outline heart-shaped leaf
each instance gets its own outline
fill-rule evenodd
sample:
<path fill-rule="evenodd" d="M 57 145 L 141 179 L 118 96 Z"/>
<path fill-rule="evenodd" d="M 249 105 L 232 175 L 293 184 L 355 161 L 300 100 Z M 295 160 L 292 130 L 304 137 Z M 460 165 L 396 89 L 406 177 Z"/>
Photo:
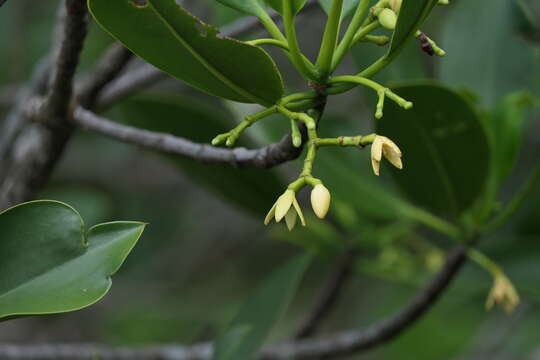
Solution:
<path fill-rule="evenodd" d="M 282 0 L 266 0 L 267 4 L 270 6 L 279 13 L 282 14 L 283 12 L 282 4 Z M 292 2 L 293 12 L 295 14 L 296 14 L 303 8 L 307 1 L 308 0 L 289 0 Z"/>
<path fill-rule="evenodd" d="M 344 18 L 352 14 L 356 8 L 359 2 L 359 0 L 344 0 L 342 11 L 342 18 Z M 328 14 L 330 10 L 332 2 L 332 0 L 318 0 L 319 3 L 325 12 Z"/>
<path fill-rule="evenodd" d="M 312 258 L 308 255 L 303 255 L 288 262 L 274 271 L 269 277 L 243 305 L 237 315 L 220 337 L 216 341 L 213 360 L 235 360 L 239 359 L 248 360 L 253 358 L 257 350 L 261 347 L 276 323 L 286 310 L 293 298 L 304 274 Z"/>
<path fill-rule="evenodd" d="M 455 217 L 470 206 L 478 197 L 486 183 L 489 169 L 490 153 L 486 132 L 480 119 L 475 111 L 466 100 L 448 88 L 431 83 L 396 86 L 395 90 L 399 95 L 414 103 L 414 107 L 406 111 L 390 101 L 385 104 L 385 117 L 377 123 L 377 132 L 392 139 L 403 150 L 404 170 L 391 170 L 398 184 L 414 204 L 426 207 L 438 213 Z"/>
<path fill-rule="evenodd" d="M 2 231 L 2 238 L 0 242 L 0 252 L 3 256 L 0 277 L 0 320 L 18 316 L 59 313 L 77 310 L 95 303 L 107 293 L 111 285 L 110 276 L 117 271 L 143 232 L 145 224 L 136 222 L 120 222 L 108 223 L 95 226 L 85 233 L 83 221 L 77 212 L 66 204 L 54 201 L 35 201 L 16 206 L 0 213 L 0 227 Z"/>
<path fill-rule="evenodd" d="M 389 58 L 396 55 L 419 28 L 439 0 L 405 0 L 402 4 L 395 30 L 393 34 L 390 46 L 386 56 Z"/>
<path fill-rule="evenodd" d="M 220 37 L 217 29 L 200 21 L 176 4 L 175 0 L 149 0 L 146 6 L 136 6 L 129 0 L 88 0 L 90 11 L 100 25 L 132 51 L 139 56 L 163 71 L 193 86 L 216 96 L 240 102 L 257 103 L 268 106 L 276 103 L 283 95 L 283 82 L 274 62 L 263 49 L 228 38 Z"/>

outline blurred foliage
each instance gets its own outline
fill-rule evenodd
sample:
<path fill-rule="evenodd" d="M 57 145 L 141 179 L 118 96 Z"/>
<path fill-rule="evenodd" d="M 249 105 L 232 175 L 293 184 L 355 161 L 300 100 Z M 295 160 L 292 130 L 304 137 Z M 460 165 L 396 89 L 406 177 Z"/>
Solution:
<path fill-rule="evenodd" d="M 323 331 L 365 326 L 401 307 L 439 266 L 448 242 L 395 209 L 404 199 L 386 167 L 380 180 L 371 176 L 368 151 L 342 149 L 323 151 L 315 171 L 322 177 L 334 196 L 331 221 L 321 222 L 310 215 L 308 228 L 290 233 L 280 226 L 265 230 L 260 220 L 288 177 L 288 169 L 239 171 L 153 154 L 91 134 L 79 133 L 43 196 L 73 203 L 88 220 L 88 225 L 113 219 L 138 219 L 151 223 L 106 301 L 91 309 L 59 317 L 23 319 L 0 327 L 0 340 L 24 342 L 75 341 L 127 344 L 186 342 L 213 339 L 230 320 L 248 294 L 279 264 L 303 247 L 321 256 L 310 269 L 289 312 L 273 331 L 271 340 L 288 336 L 311 305 L 333 259 L 352 247 L 360 253 L 353 279 Z M 536 100 L 540 95 L 540 42 L 531 34 L 540 20 L 540 11 L 537 0 L 522 1 L 528 13 L 517 13 L 512 0 L 454 0 L 444 9 L 436 7 L 424 30 L 448 52 L 446 58 L 431 58 L 422 53 L 416 40 L 409 41 L 397 62 L 376 77 L 387 86 L 402 81 L 442 81 L 467 98 L 483 121 L 496 150 L 492 156 L 502 189 L 496 199 L 505 203 L 524 181 L 533 162 L 538 159 L 540 139 Z M 540 316 L 537 263 L 540 246 L 540 191 L 533 193 L 508 225 L 484 239 L 482 248 L 504 268 L 522 295 L 523 305 L 510 317 L 484 310 L 483 303 L 492 280 L 478 268 L 469 265 L 444 298 L 426 317 L 394 342 L 362 357 L 366 359 L 398 358 L 414 353 L 414 359 L 527 359 L 538 350 L 537 326 Z M 207 141 L 237 120 L 249 108 L 214 101 L 175 82 L 168 80 L 151 91 L 122 103 L 107 114 L 116 120 L 155 130 L 168 131 L 199 141 Z M 0 88 L 25 81 L 36 63 L 47 51 L 55 17 L 54 2 L 10 1 L 0 10 Z M 372 110 L 364 105 L 372 100 L 372 94 L 360 89 L 347 96 L 330 99 L 321 130 L 331 135 L 373 131 Z M 208 22 L 223 26 L 241 15 L 212 0 L 186 0 L 185 6 Z M 113 40 L 93 24 L 83 55 L 83 74 Z M 274 140 L 287 123 L 278 116 L 252 129 L 255 136 L 241 145 L 260 146 Z M 385 53 L 385 49 L 372 44 L 355 48 L 354 61 L 346 63 L 339 73 L 354 73 Z M 320 39 L 312 35 L 324 21 L 323 11 L 312 12 L 299 29 L 299 36 L 311 46 L 318 46 Z M 481 163 L 461 161 L 459 182 L 488 165 L 484 155 Z M 389 112 L 378 126 L 386 127 L 388 121 L 404 123 L 410 114 L 402 112 L 393 116 Z M 226 183 L 215 181 L 217 172 L 228 179 Z M 435 102 L 429 106 L 451 106 Z M 7 110 L 0 105 L 0 115 Z"/>

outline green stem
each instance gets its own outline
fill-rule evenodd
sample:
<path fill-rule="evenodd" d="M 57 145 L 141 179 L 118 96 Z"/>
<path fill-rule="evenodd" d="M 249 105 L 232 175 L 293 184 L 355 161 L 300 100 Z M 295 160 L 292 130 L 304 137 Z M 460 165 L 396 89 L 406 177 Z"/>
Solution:
<path fill-rule="evenodd" d="M 291 94 L 282 98 L 279 104 L 286 105 L 290 103 L 299 101 L 303 100 L 314 99 L 318 97 L 320 95 L 315 91 L 305 91 L 307 92 L 303 92 Z"/>
<path fill-rule="evenodd" d="M 330 10 L 323 37 L 317 62 L 320 73 L 320 81 L 324 82 L 331 72 L 334 53 L 336 49 L 341 21 L 341 15 L 343 4 L 343 0 L 332 0 L 332 4 Z"/>
<path fill-rule="evenodd" d="M 479 265 L 486 270 L 495 278 L 499 276 L 504 275 L 504 273 L 500 266 L 498 265 L 483 253 L 473 248 L 468 248 L 467 253 L 468 257 Z"/>
<path fill-rule="evenodd" d="M 361 0 L 356 9 L 355 13 L 343 38 L 336 50 L 332 60 L 332 71 L 336 69 L 341 62 L 343 58 L 352 45 L 354 37 L 358 30 L 361 26 L 362 19 L 367 11 L 369 4 L 370 0 Z"/>
<path fill-rule="evenodd" d="M 342 136 L 335 138 L 318 138 L 314 140 L 315 145 L 318 147 L 339 146 L 344 147 L 363 147 L 372 144 L 377 134 L 371 134 L 364 136 Z"/>
<path fill-rule="evenodd" d="M 354 35 L 354 37 L 352 41 L 351 46 L 356 43 L 362 40 L 370 33 L 379 27 L 380 27 L 380 25 L 379 21 L 375 21 L 362 28 Z"/>
<path fill-rule="evenodd" d="M 270 35 L 275 39 L 282 42 L 286 42 L 286 38 L 282 33 L 271 17 L 266 13 L 259 18 L 259 19 Z"/>
<path fill-rule="evenodd" d="M 533 171 L 525 185 L 524 185 L 507 205 L 501 213 L 497 216 L 489 223 L 484 227 L 483 232 L 487 233 L 492 231 L 498 228 L 506 223 L 517 211 L 523 203 L 527 199 L 529 194 L 533 191 L 540 182 L 540 161 L 535 167 Z"/>
<path fill-rule="evenodd" d="M 459 228 L 448 222 L 422 209 L 416 207 L 412 205 L 407 205 L 404 211 L 407 212 L 408 216 L 433 229 L 454 239 L 458 240 L 462 238 L 462 234 Z"/>
<path fill-rule="evenodd" d="M 259 39 L 248 41 L 245 43 L 256 46 L 265 45 L 271 45 L 276 46 L 288 51 L 289 50 L 288 46 L 286 42 L 274 39 L 264 38 L 263 39 Z"/>
<path fill-rule="evenodd" d="M 316 80 L 318 77 L 313 64 L 312 64 L 303 56 L 298 43 L 294 21 L 295 16 L 293 13 L 292 4 L 292 0 L 282 0 L 283 16 L 284 27 L 289 49 L 290 58 L 293 64 L 302 75 L 307 79 Z"/>

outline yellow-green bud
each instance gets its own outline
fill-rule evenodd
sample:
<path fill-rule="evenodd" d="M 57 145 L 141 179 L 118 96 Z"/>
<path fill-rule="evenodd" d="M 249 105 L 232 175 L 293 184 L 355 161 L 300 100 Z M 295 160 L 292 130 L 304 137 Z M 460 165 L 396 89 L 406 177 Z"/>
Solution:
<path fill-rule="evenodd" d="M 389 4 L 391 8 L 396 14 L 399 13 L 402 4 L 402 0 L 389 0 Z"/>
<path fill-rule="evenodd" d="M 311 193 L 311 201 L 312 207 L 316 215 L 322 220 L 327 214 L 330 206 L 331 198 L 330 192 L 328 190 L 323 184 L 317 184 L 313 189 Z"/>
<path fill-rule="evenodd" d="M 385 28 L 390 30 L 394 30 L 397 22 L 397 17 L 396 13 L 392 10 L 387 8 L 385 8 L 378 14 L 378 18 L 381 25 Z"/>

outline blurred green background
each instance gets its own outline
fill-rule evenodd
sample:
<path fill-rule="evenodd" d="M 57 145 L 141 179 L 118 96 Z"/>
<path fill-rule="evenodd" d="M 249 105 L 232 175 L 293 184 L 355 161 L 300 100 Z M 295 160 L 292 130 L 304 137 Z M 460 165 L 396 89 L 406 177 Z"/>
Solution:
<path fill-rule="evenodd" d="M 353 246 L 359 253 L 352 278 L 321 332 L 363 327 L 399 309 L 437 269 L 450 242 L 374 201 L 399 193 L 386 167 L 380 180 L 371 175 L 368 151 L 340 149 L 322 152 L 314 172 L 324 180 L 333 195 L 332 220 L 322 222 L 309 215 L 309 227 L 289 233 L 282 225 L 263 227 L 262 218 L 298 168 L 298 161 L 273 170 L 240 170 L 166 157 L 81 131 L 71 143 L 52 180 L 39 197 L 67 201 L 80 211 L 88 226 L 110 220 L 141 220 L 151 224 L 115 280 L 112 291 L 102 302 L 88 309 L 64 315 L 28 318 L 1 324 L 0 341 L 21 343 L 52 342 L 101 342 L 114 345 L 188 343 L 213 339 L 257 283 L 280 264 L 304 248 L 321 255 L 310 269 L 293 305 L 273 333 L 273 341 L 290 336 L 312 306 L 319 289 L 340 253 Z M 524 136 L 516 167 L 504 181 L 501 201 L 510 198 L 540 155 L 540 111 L 533 103 L 540 93 L 540 7 L 537 1 L 489 0 L 452 0 L 450 7 L 437 7 L 423 30 L 449 53 L 445 58 L 431 58 L 421 52 L 417 40 L 411 41 L 397 62 L 377 77 L 384 84 L 431 79 L 442 81 L 468 98 L 484 118 L 496 119 L 510 116 Z M 492 283 L 489 275 L 470 263 L 431 313 L 395 341 L 366 354 L 350 357 L 366 359 L 540 359 L 540 192 L 539 188 L 507 225 L 482 242 L 482 249 L 503 267 L 523 298 L 520 306 L 509 316 L 497 309 L 486 313 L 483 303 Z M 151 129 L 171 132 L 204 143 L 236 122 L 255 107 L 216 100 L 172 80 L 165 80 L 148 90 L 112 107 L 106 114 L 116 120 Z M 0 11 L 0 123 L 4 119 L 18 89 L 29 77 L 36 62 L 48 52 L 57 1 L 10 0 Z M 364 133 L 373 130 L 373 94 L 363 89 L 330 99 L 321 129 L 328 136 Z M 325 15 L 317 8 L 299 20 L 299 35 L 305 52 L 313 58 L 318 48 Z M 241 15 L 211 0 L 187 0 L 184 6 L 211 24 L 225 25 Z M 287 129 L 287 122 L 277 116 L 248 130 L 241 145 L 258 146 L 278 140 Z M 79 75 L 83 77 L 113 40 L 93 23 L 85 47 Z M 376 45 L 360 44 L 338 73 L 355 73 L 383 52 Z M 271 49 L 292 91 L 306 87 L 278 51 Z M 307 212 L 307 193 L 302 200 Z M 463 168 L 464 178 L 471 169 Z"/>

